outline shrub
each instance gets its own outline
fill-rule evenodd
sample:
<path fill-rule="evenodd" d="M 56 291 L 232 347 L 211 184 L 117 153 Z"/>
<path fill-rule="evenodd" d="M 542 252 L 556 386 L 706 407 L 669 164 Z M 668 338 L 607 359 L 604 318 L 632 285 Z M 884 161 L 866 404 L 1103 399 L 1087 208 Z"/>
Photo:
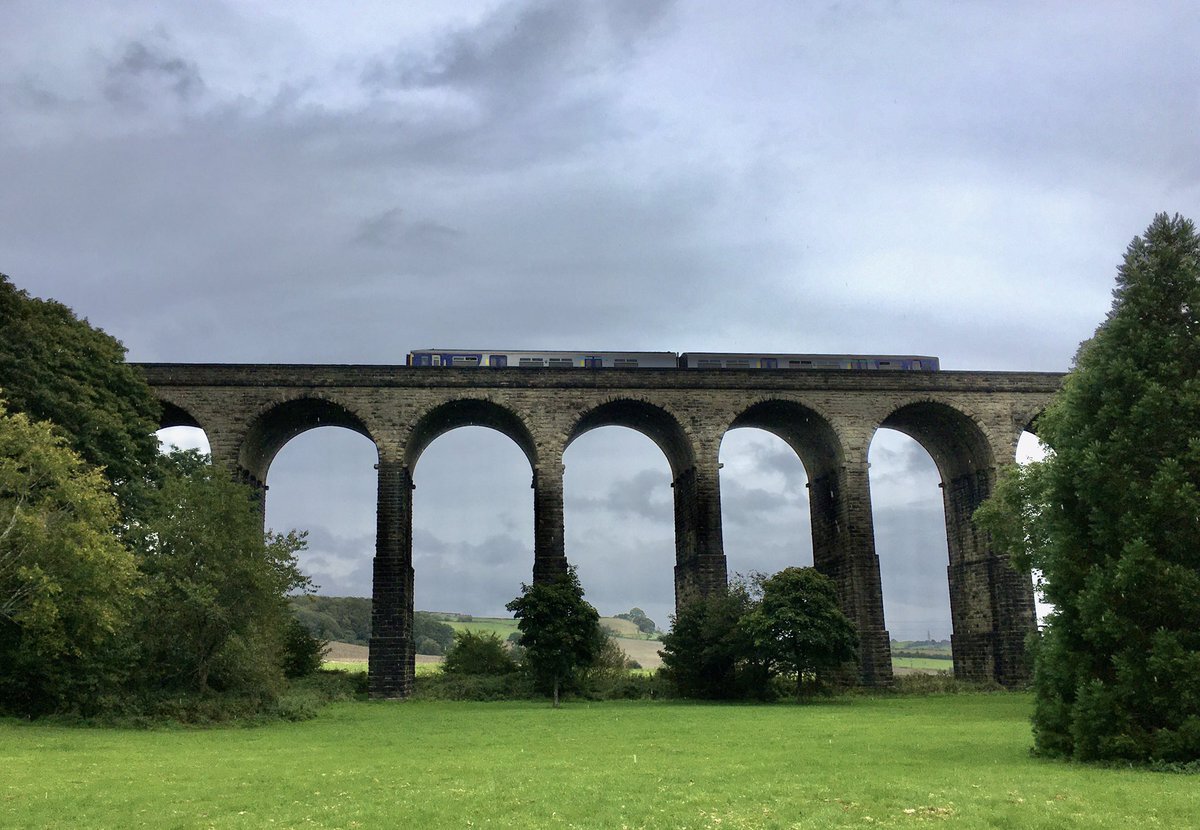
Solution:
<path fill-rule="evenodd" d="M 443 673 L 453 675 L 505 675 L 516 671 L 517 665 L 503 642 L 495 633 L 465 630 L 456 632 L 453 645 L 448 652 L 443 667 Z"/>

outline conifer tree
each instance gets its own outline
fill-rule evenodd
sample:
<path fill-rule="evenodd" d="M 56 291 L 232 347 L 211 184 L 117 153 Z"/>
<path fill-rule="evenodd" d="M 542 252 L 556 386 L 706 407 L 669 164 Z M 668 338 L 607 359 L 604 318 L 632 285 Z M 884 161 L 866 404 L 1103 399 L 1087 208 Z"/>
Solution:
<path fill-rule="evenodd" d="M 997 544 L 1015 554 L 1020 563 L 1043 571 L 1045 597 L 1054 607 L 1035 653 L 1035 737 L 1037 751 L 1084 760 L 1111 759 L 1178 762 L 1200 761 L 1200 240 L 1191 221 L 1161 214 L 1130 245 L 1119 270 L 1112 309 L 1092 339 L 1082 345 L 1060 394 L 1037 423 L 1038 435 L 1054 451 L 1045 460 L 1008 474 L 978 518 Z"/>

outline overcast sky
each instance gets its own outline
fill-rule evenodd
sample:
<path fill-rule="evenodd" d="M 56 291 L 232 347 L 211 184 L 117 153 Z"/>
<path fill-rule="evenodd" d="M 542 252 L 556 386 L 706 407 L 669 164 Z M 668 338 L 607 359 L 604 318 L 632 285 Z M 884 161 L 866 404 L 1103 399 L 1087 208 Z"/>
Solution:
<path fill-rule="evenodd" d="M 0 1 L 0 270 L 35 295 L 59 299 L 124 342 L 133 361 L 402 363 L 409 349 L 436 346 L 620 350 L 935 353 L 948 369 L 1063 370 L 1108 309 L 1117 262 L 1158 210 L 1200 216 L 1200 5 L 1194 3 L 898 2 L 428 2 L 336 4 L 116 2 L 69 5 Z M 494 614 L 529 579 L 533 530 L 528 464 L 516 446 L 494 431 L 464 428 L 434 442 L 416 470 L 417 607 Z M 585 435 L 567 452 L 567 545 L 591 599 L 605 614 L 640 606 L 662 625 L 671 607 L 673 550 L 668 464 L 647 438 L 617 427 Z M 331 429 L 307 433 L 286 446 L 269 473 L 268 523 L 311 530 L 306 563 L 327 594 L 368 594 L 374 531 L 373 447 L 359 436 Z M 928 456 L 910 440 L 881 432 L 870 453 L 888 628 L 898 637 L 949 635 L 945 542 L 936 472 Z M 736 430 L 722 446 L 725 531 L 733 571 L 811 563 L 803 468 L 782 443 L 761 431 Z"/>

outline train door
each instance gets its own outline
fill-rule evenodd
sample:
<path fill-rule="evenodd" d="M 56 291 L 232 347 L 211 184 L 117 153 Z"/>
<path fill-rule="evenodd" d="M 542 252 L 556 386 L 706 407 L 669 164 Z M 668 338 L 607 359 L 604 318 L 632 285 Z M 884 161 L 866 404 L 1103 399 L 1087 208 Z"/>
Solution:
<path fill-rule="evenodd" d="M 596 356 L 583 356 L 583 366 L 586 368 L 601 368 L 603 365 L 603 358 Z"/>
<path fill-rule="evenodd" d="M 760 368 L 767 369 L 778 369 L 778 358 L 767 358 L 765 357 L 760 359 Z"/>
<path fill-rule="evenodd" d="M 499 354 L 494 354 L 488 356 L 488 363 L 489 367 L 503 368 L 507 366 L 507 355 Z"/>

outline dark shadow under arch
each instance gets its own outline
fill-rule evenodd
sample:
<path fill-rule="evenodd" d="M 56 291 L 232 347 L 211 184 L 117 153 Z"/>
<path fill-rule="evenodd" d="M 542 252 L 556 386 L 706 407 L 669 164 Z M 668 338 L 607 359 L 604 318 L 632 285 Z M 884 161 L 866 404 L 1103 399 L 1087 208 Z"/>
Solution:
<path fill-rule="evenodd" d="M 932 401 L 919 401 L 901 406 L 883 420 L 880 426 L 896 430 L 913 438 L 921 444 L 934 460 L 945 484 L 968 473 L 990 472 L 997 462 L 985 435 L 973 418 L 959 410 L 943 403 Z"/>
<path fill-rule="evenodd" d="M 294 437 L 311 429 L 328 426 L 345 428 L 362 435 L 375 444 L 374 437 L 361 419 L 349 409 L 335 402 L 323 398 L 305 397 L 283 402 L 264 411 L 253 421 L 245 436 L 239 451 L 238 460 L 240 468 L 261 482 L 265 482 L 270 464 L 281 448 Z"/>
<path fill-rule="evenodd" d="M 527 425 L 521 417 L 506 407 L 484 399 L 467 398 L 449 401 L 435 407 L 421 416 L 413 427 L 405 446 L 404 463 L 410 471 L 414 470 L 424 450 L 438 437 L 456 428 L 467 426 L 478 426 L 493 429 L 507 436 L 519 446 L 529 461 L 532 469 L 536 469 L 537 453 L 535 442 Z"/>
<path fill-rule="evenodd" d="M 694 467 L 695 457 L 691 442 L 677 418 L 662 407 L 640 400 L 631 398 L 620 398 L 603 403 L 586 412 L 578 419 L 568 435 L 567 447 L 582 434 L 602 426 L 623 426 L 634 430 L 648 437 L 662 450 L 671 468 L 673 480 Z"/>
<path fill-rule="evenodd" d="M 193 427 L 203 429 L 203 425 L 195 418 L 193 414 L 174 402 L 158 399 L 161 406 L 158 429 L 164 429 L 174 427 Z"/>

